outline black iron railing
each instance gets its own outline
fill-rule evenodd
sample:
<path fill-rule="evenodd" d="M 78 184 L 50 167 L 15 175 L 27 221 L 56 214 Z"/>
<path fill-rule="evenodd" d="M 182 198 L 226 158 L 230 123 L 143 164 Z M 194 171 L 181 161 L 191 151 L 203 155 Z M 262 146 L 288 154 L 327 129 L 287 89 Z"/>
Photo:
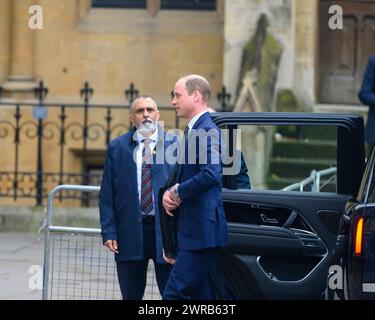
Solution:
<path fill-rule="evenodd" d="M 120 106 L 80 104 L 61 105 L 51 104 L 36 105 L 32 104 L 16 104 L 0 103 L 0 110 L 14 110 L 11 116 L 0 120 L 0 144 L 3 151 L 2 157 L 13 157 L 13 170 L 0 170 L 0 197 L 11 197 L 15 200 L 22 198 L 36 198 L 36 205 L 41 205 L 48 195 L 51 185 L 64 184 L 73 184 L 94 185 L 99 181 L 97 176 L 93 176 L 88 173 L 88 161 L 89 153 L 104 151 L 111 140 L 129 130 L 128 115 L 129 105 Z M 66 169 L 67 148 L 74 151 L 81 159 L 82 166 L 79 172 L 74 173 Z M 48 152 L 58 152 L 58 165 L 59 170 L 55 172 L 47 172 L 44 168 L 49 158 Z M 36 158 L 35 171 L 24 171 L 20 162 L 21 157 L 23 163 L 27 162 L 26 157 L 32 159 Z M 35 111 L 38 108 L 45 108 L 46 118 L 30 118 L 34 108 L 34 114 L 42 111 Z M 174 108 L 159 106 L 160 112 L 169 112 L 175 116 Z M 175 117 L 174 124 L 165 129 L 179 128 L 179 120 Z M 13 149 L 13 155 L 3 153 Z M 55 163 L 46 167 L 56 167 Z M 90 142 L 94 147 L 90 146 Z"/>
<path fill-rule="evenodd" d="M 90 157 L 101 157 L 101 161 L 95 160 L 95 167 L 103 166 L 106 147 L 112 139 L 128 131 L 130 125 L 128 119 L 129 107 L 138 93 L 133 83 L 124 93 L 128 100 L 128 104 L 120 105 L 104 105 L 90 104 L 90 99 L 94 91 L 86 81 L 80 92 L 83 99 L 83 104 L 73 104 L 43 103 L 48 91 L 41 81 L 35 91 L 35 96 L 39 99 L 38 103 L 13 103 L 0 102 L 0 198 L 11 198 L 15 201 L 25 198 L 34 198 L 37 205 L 42 205 L 47 198 L 50 190 L 58 184 L 100 185 L 101 173 L 90 171 Z M 159 110 L 166 116 L 169 112 L 169 119 L 174 119 L 173 123 L 164 129 L 179 128 L 179 121 L 172 106 L 159 106 Z M 91 200 L 87 198 L 83 198 L 81 193 L 61 193 L 60 200 L 67 199 L 80 199 L 83 205 L 89 205 Z M 221 104 L 221 110 L 226 111 L 228 107 L 228 95 L 224 90 L 217 96 Z M 74 168 L 71 168 L 72 156 L 75 160 Z M 91 198 L 98 195 L 90 194 Z M 76 167 L 77 162 L 82 164 Z M 71 160 L 68 164 L 67 157 Z"/>

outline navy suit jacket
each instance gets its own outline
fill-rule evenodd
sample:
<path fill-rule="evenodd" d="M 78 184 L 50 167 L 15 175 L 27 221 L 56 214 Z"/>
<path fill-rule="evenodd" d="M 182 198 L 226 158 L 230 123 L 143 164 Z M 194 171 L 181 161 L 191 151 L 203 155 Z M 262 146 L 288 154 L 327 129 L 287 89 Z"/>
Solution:
<path fill-rule="evenodd" d="M 117 240 L 119 253 L 115 255 L 115 261 L 139 260 L 143 259 L 143 225 L 140 207 L 137 184 L 137 175 L 136 164 L 133 159 L 133 153 L 138 143 L 133 137 L 135 132 L 134 128 L 127 133 L 113 140 L 108 147 L 105 163 L 99 199 L 100 223 L 101 223 L 103 243 L 109 240 Z M 161 263 L 165 262 L 162 255 L 162 243 L 158 205 L 158 192 L 160 188 L 164 186 L 173 168 L 173 164 L 156 164 L 156 158 L 164 157 L 164 150 L 172 143 L 169 139 L 165 139 L 165 134 L 160 127 L 158 133 L 159 138 L 153 155 L 152 176 L 155 216 L 156 246 L 157 262 Z"/>
<path fill-rule="evenodd" d="M 189 134 L 189 138 L 185 145 L 185 164 L 179 166 L 179 172 L 177 173 L 179 184 L 178 191 L 182 202 L 179 208 L 177 223 L 177 243 L 179 248 L 183 250 L 195 250 L 213 247 L 221 247 L 227 244 L 227 226 L 221 194 L 221 180 L 222 166 L 221 161 L 216 164 L 212 163 L 210 156 L 211 152 L 220 154 L 220 132 L 217 126 L 213 122 L 208 112 L 200 116 L 192 129 L 196 130 L 200 129 L 206 131 L 212 130 L 217 133 L 215 138 L 205 140 L 201 139 L 207 141 L 207 147 L 203 146 L 196 141 L 200 140 L 194 134 L 194 130 Z M 199 163 L 199 153 L 204 153 L 208 154 L 206 163 Z M 194 163 L 188 163 L 189 153 Z"/>
<path fill-rule="evenodd" d="M 361 89 L 358 96 L 360 101 L 364 104 L 369 106 L 369 110 L 365 133 L 365 137 L 367 144 L 371 145 L 375 139 L 375 56 L 370 56 L 367 67 L 364 75 Z"/>
<path fill-rule="evenodd" d="M 240 152 L 241 162 L 240 172 L 236 175 L 236 189 L 251 189 L 251 185 L 249 176 L 248 175 L 248 169 L 242 152 Z"/>

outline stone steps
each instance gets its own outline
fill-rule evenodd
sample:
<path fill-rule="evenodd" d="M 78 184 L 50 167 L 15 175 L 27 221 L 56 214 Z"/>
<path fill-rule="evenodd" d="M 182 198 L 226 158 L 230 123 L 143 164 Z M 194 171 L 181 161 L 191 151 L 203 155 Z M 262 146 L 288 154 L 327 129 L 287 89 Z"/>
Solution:
<path fill-rule="evenodd" d="M 272 154 L 270 161 L 267 182 L 268 189 L 281 189 L 287 186 L 301 181 L 309 177 L 312 170 L 319 171 L 337 166 L 337 127 L 309 126 L 280 126 L 275 129 Z M 336 182 L 330 180 L 326 186 L 325 184 L 330 177 L 322 177 L 321 185 L 325 185 L 320 191 L 331 192 L 336 192 Z"/>

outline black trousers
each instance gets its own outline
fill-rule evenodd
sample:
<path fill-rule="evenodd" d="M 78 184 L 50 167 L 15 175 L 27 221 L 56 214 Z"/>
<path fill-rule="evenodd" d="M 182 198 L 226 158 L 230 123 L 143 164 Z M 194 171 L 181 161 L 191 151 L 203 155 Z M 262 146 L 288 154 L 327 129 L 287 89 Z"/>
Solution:
<path fill-rule="evenodd" d="M 144 260 L 125 261 L 117 262 L 117 270 L 119 283 L 122 295 L 124 300 L 141 300 L 144 295 L 146 284 L 148 263 L 151 258 L 154 262 L 156 279 L 160 294 L 162 295 L 170 273 L 171 267 L 169 264 L 156 262 L 156 249 L 155 226 L 154 219 L 144 219 L 143 224 L 143 236 L 144 256 Z"/>

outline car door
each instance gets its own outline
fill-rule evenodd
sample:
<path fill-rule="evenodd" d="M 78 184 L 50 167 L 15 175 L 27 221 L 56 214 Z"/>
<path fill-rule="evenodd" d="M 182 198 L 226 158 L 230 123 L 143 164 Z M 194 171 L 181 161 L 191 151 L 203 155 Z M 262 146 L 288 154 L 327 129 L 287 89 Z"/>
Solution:
<path fill-rule="evenodd" d="M 346 247 L 341 248 L 346 251 L 339 255 L 333 262 L 337 267 L 337 269 L 343 279 L 343 285 L 340 287 L 334 287 L 331 291 L 331 296 L 341 299 L 375 299 L 375 174 L 374 170 L 375 160 L 375 149 L 373 144 L 368 157 L 365 170 L 358 194 L 357 198 L 350 202 L 347 207 L 346 213 L 343 217 L 340 232 L 341 242 L 346 243 Z M 332 276 L 337 276 L 337 273 Z"/>
<path fill-rule="evenodd" d="M 293 113 L 218 113 L 213 115 L 214 122 L 225 132 L 223 148 L 228 148 L 224 169 L 234 167 L 235 157 L 239 149 L 248 161 L 250 178 L 252 187 L 250 190 L 236 189 L 236 175 L 231 172 L 223 179 L 223 202 L 228 223 L 229 243 L 219 260 L 219 269 L 216 279 L 219 299 L 318 299 L 324 297 L 329 269 L 339 233 L 340 220 L 345 211 L 347 203 L 357 195 L 364 167 L 363 118 L 356 115 L 348 115 Z M 318 192 L 324 189 L 316 186 L 316 180 L 323 180 L 323 173 L 335 171 L 335 185 L 326 192 Z M 332 160 L 336 167 L 324 159 L 310 159 L 327 146 L 332 146 L 332 141 L 336 141 L 336 146 L 332 154 L 336 159 Z M 294 152 L 296 158 L 286 159 L 272 156 L 278 142 L 294 142 L 282 151 L 284 156 Z M 298 172 L 304 172 L 306 163 L 311 165 L 311 174 L 301 181 L 295 180 Z M 288 186 L 268 188 L 276 182 L 270 182 L 275 176 L 279 178 L 278 183 L 287 181 Z M 325 135 L 330 136 L 329 132 L 334 132 L 329 143 L 318 140 Z M 244 152 L 252 139 L 250 159 Z M 287 179 L 278 177 L 287 170 L 290 175 Z M 259 179 L 260 173 L 269 172 L 267 178 Z M 242 128 L 249 134 L 237 133 Z M 325 164 L 330 164 L 330 168 L 324 169 Z M 327 134 L 320 128 L 328 128 Z M 300 158 L 305 153 L 311 155 Z M 321 169 L 316 171 L 314 166 Z"/>

